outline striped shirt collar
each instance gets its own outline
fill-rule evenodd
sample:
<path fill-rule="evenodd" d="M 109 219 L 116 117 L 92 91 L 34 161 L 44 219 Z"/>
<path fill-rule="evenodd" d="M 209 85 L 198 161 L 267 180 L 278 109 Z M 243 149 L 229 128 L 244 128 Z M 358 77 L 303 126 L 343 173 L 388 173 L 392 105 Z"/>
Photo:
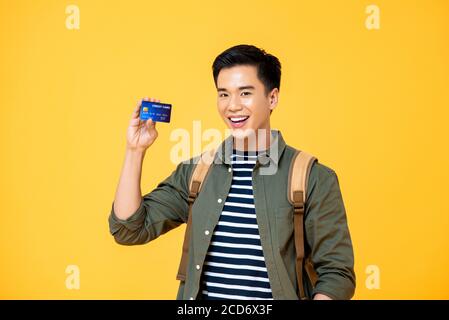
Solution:
<path fill-rule="evenodd" d="M 270 147 L 266 150 L 259 152 L 257 156 L 258 162 L 263 166 L 268 165 L 270 161 L 277 166 L 280 158 L 282 154 L 285 149 L 286 144 L 284 140 L 280 131 L 272 128 L 271 132 Z M 215 159 L 216 163 L 224 163 L 230 166 L 231 162 L 231 156 L 233 152 L 234 144 L 232 133 L 221 143 L 217 149 Z"/>

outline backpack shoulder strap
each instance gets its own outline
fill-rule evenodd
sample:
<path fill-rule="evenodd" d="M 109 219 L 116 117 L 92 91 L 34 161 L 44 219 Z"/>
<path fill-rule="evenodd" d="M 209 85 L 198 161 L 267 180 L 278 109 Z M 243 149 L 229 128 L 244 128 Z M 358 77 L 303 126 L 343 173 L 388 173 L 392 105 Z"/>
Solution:
<path fill-rule="evenodd" d="M 288 197 L 289 201 L 294 207 L 294 228 L 296 256 L 296 268 L 299 296 L 301 300 L 307 299 L 304 289 L 303 282 L 303 268 L 305 268 L 313 287 L 317 280 L 317 276 L 313 268 L 313 265 L 309 259 L 304 265 L 304 258 L 305 254 L 304 249 L 304 206 L 306 202 L 307 188 L 308 180 L 313 163 L 318 160 L 316 157 L 303 151 L 296 150 L 290 166 L 288 192 Z"/>
<path fill-rule="evenodd" d="M 205 152 L 200 156 L 198 162 L 195 166 L 192 173 L 189 184 L 189 194 L 188 198 L 189 206 L 189 210 L 187 224 L 183 243 L 181 261 L 178 269 L 178 273 L 176 279 L 179 280 L 185 281 L 186 277 L 188 256 L 190 238 L 192 219 L 192 215 L 191 213 L 193 204 L 201 190 L 201 187 L 209 171 L 210 166 L 213 161 L 214 155 L 216 150 L 212 149 Z"/>

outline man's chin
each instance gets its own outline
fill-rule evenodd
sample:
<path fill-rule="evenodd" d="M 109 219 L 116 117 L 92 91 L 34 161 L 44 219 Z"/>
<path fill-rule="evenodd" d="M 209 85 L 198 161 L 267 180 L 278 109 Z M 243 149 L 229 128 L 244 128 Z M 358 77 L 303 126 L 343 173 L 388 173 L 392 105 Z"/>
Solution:
<path fill-rule="evenodd" d="M 237 139 L 244 139 L 252 137 L 255 137 L 255 132 L 257 132 L 253 129 L 237 128 L 231 128 L 231 134 Z"/>

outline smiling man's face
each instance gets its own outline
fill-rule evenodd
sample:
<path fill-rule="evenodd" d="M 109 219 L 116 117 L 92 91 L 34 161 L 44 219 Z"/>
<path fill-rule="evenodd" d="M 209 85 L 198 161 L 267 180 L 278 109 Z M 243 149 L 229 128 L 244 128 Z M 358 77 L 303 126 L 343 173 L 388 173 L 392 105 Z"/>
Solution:
<path fill-rule="evenodd" d="M 267 94 L 264 85 L 257 76 L 257 67 L 248 65 L 240 65 L 222 69 L 218 75 L 217 80 L 217 102 L 218 110 L 225 123 L 232 131 L 233 136 L 237 138 L 243 138 L 248 137 L 251 132 L 258 133 L 258 129 L 265 129 L 269 134 L 270 130 L 270 111 L 276 107 L 278 102 L 278 95 L 279 91 L 276 87 Z"/>

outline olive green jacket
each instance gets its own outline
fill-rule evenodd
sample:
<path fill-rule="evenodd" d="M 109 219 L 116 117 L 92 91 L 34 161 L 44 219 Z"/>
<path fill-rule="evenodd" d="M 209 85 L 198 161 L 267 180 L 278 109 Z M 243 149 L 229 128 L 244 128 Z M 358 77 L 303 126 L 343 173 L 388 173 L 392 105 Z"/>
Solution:
<path fill-rule="evenodd" d="M 337 176 L 333 170 L 316 161 L 312 166 L 308 182 L 304 221 L 305 235 L 305 253 L 310 253 L 318 278 L 315 288 L 312 287 L 304 271 L 304 285 L 307 297 L 312 298 L 317 293 L 322 293 L 334 299 L 349 299 L 353 296 L 355 288 L 354 258 L 351 238 L 347 223 L 346 214 Z M 288 200 L 287 193 L 289 168 L 295 149 L 286 145 L 279 130 L 272 130 L 272 142 L 269 149 L 259 155 L 253 173 L 253 192 L 261 243 L 263 249 L 267 270 L 274 299 L 298 299 L 298 293 L 295 266 L 296 254 L 294 244 L 293 208 Z M 173 172 L 153 190 L 144 196 L 140 206 L 132 216 L 123 221 L 115 216 L 113 204 L 109 218 L 110 231 L 117 243 L 125 245 L 137 245 L 147 243 L 187 221 L 189 209 L 188 198 L 189 179 L 200 156 L 179 163 Z M 232 171 L 230 156 L 232 153 L 233 139 L 231 134 L 218 148 L 208 175 L 192 208 L 192 223 L 186 281 L 180 281 L 177 299 L 201 299 L 200 282 L 201 273 L 214 229 L 217 224 L 231 185 Z"/>

